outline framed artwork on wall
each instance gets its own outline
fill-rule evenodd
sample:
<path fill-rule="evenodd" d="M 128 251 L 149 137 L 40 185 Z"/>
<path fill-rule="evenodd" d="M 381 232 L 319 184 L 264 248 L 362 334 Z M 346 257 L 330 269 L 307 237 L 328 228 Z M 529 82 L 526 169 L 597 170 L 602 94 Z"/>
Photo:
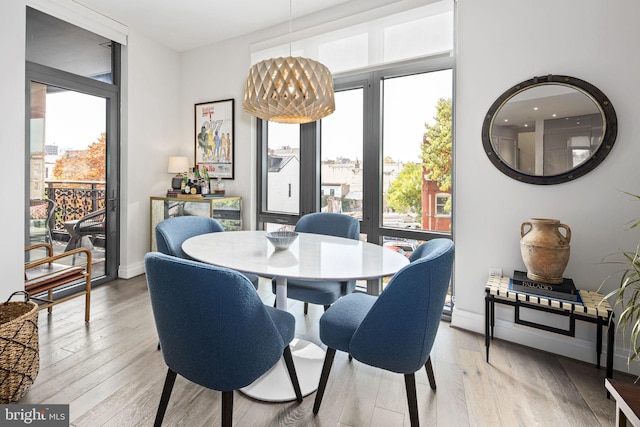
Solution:
<path fill-rule="evenodd" d="M 234 140 L 235 136 L 234 127 L 234 99 L 224 100 L 195 104 L 195 163 L 201 170 L 206 169 L 211 178 L 234 179 Z"/>

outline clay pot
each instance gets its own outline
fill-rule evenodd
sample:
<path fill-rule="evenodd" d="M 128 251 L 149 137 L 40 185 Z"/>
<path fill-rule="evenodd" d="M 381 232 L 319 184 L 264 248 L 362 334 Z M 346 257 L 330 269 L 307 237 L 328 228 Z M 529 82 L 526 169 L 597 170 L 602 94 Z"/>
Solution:
<path fill-rule="evenodd" d="M 534 281 L 553 284 L 563 284 L 563 274 L 569 260 L 571 232 L 569 227 L 558 220 L 541 218 L 531 218 L 521 224 L 521 253 L 527 272 L 527 277 Z M 564 229 L 565 235 L 561 234 L 560 229 Z"/>

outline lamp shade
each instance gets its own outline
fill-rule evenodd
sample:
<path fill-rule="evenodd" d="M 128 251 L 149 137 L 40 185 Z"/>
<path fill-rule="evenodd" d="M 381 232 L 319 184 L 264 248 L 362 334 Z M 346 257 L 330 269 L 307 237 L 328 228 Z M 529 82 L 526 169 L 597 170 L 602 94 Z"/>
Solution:
<path fill-rule="evenodd" d="M 318 120 L 334 112 L 335 108 L 333 78 L 328 68 L 319 62 L 310 59 L 299 57 L 280 57 L 261 61 L 250 68 L 246 83 L 243 106 L 244 110 L 260 119 L 283 123 L 306 123 Z"/>
<path fill-rule="evenodd" d="M 181 173 L 186 172 L 189 168 L 189 163 L 187 157 L 169 157 L 168 167 L 167 169 L 168 173 Z"/>

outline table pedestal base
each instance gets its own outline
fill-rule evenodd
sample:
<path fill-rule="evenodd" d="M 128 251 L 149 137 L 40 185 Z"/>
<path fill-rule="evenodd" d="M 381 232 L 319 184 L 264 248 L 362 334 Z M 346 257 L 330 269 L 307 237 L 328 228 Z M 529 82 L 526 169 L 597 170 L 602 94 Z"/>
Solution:
<path fill-rule="evenodd" d="M 308 341 L 293 339 L 290 346 L 301 390 L 303 396 L 309 395 L 317 389 L 324 360 L 325 352 L 322 348 Z M 294 401 L 296 397 L 284 360 L 281 358 L 278 363 L 252 384 L 240 390 L 248 396 L 262 401 L 277 402 Z"/>

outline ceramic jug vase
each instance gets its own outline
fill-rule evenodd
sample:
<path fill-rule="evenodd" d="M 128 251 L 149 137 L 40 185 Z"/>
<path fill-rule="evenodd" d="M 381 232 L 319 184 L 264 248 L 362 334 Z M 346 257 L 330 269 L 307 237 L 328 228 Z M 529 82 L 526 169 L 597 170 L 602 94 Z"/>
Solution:
<path fill-rule="evenodd" d="M 532 280 L 545 283 L 556 284 L 563 284 L 563 274 L 569 260 L 570 250 L 571 231 L 569 227 L 558 220 L 541 218 L 531 218 L 521 224 L 521 253 L 527 272 L 527 277 Z M 559 231 L 564 229 L 564 235 Z"/>

